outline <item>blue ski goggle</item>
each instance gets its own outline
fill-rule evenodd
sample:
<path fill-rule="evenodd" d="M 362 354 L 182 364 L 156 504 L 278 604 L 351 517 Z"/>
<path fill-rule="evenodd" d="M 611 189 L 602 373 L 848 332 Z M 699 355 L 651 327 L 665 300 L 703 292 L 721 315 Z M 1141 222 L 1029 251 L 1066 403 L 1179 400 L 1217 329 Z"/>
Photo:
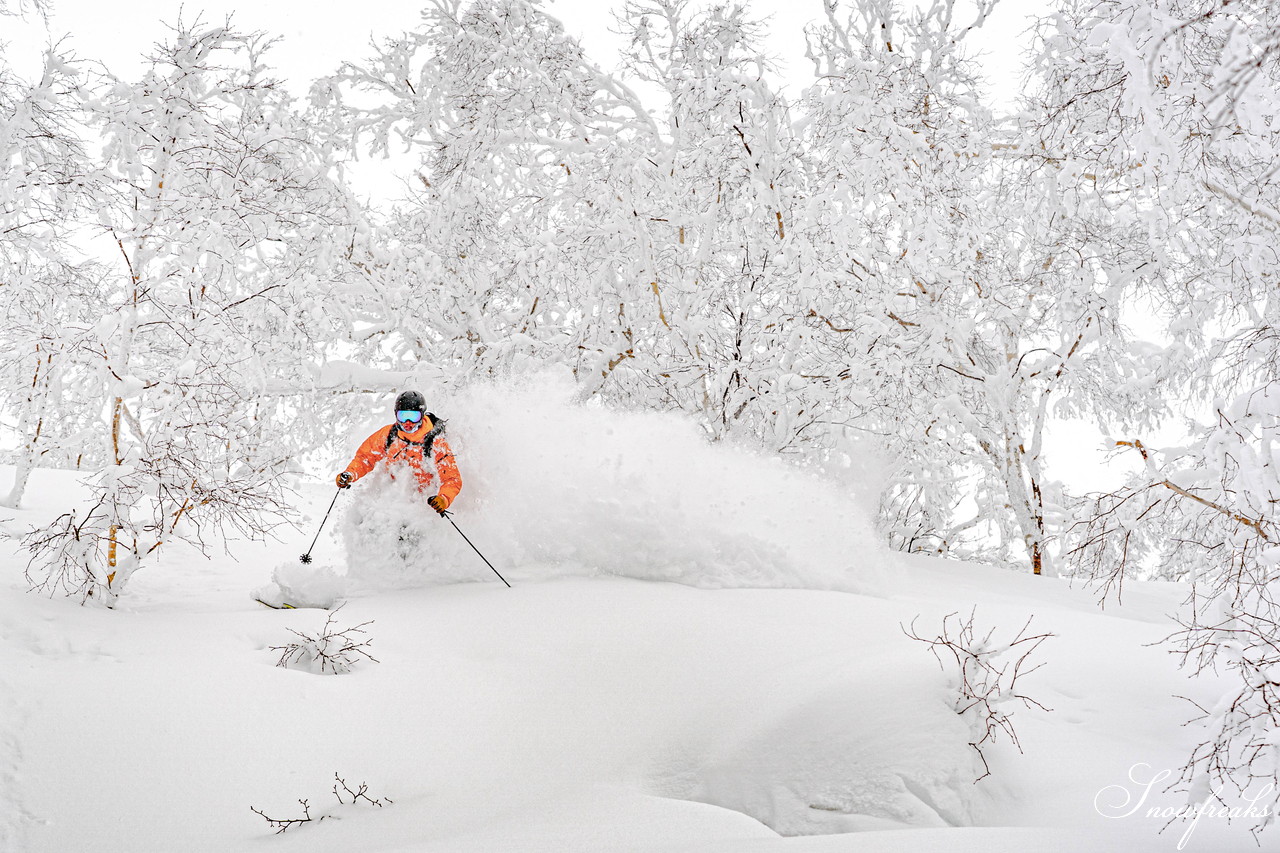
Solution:
<path fill-rule="evenodd" d="M 397 411 L 397 418 L 400 423 L 420 423 L 423 417 L 423 412 L 414 410 Z"/>

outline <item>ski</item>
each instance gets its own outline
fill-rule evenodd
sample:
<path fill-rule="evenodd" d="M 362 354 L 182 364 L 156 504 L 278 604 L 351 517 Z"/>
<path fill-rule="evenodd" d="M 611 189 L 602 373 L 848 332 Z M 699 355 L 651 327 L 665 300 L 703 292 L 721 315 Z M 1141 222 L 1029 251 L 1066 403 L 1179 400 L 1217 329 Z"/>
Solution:
<path fill-rule="evenodd" d="M 309 609 L 330 610 L 336 609 L 339 602 L 334 602 L 328 606 L 317 604 L 294 604 L 283 602 L 276 604 L 255 596 L 253 600 L 269 608 L 279 610 Z"/>

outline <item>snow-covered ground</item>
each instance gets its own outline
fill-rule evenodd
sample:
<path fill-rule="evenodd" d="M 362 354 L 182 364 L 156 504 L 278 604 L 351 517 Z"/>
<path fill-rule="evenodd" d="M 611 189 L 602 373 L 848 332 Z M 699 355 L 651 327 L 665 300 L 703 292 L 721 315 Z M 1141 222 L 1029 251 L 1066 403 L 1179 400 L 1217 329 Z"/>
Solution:
<path fill-rule="evenodd" d="M 1175 850 L 1186 827 L 1145 815 L 1182 802 L 1145 781 L 1180 766 L 1197 735 L 1177 694 L 1211 702 L 1216 685 L 1186 679 L 1160 644 L 1185 590 L 1170 584 L 1131 584 L 1122 604 L 1100 609 L 1088 589 L 980 566 L 890 554 L 873 545 L 851 502 L 808 476 L 728 448 L 707 448 L 671 420 L 578 410 L 556 429 L 521 439 L 516 426 L 549 415 L 535 410 L 482 421 L 463 402 L 453 423 L 467 485 L 454 518 L 514 584 L 505 588 L 442 520 L 424 529 L 432 566 L 364 565 L 335 621 L 340 628 L 366 622 L 375 661 L 335 676 L 276 666 L 279 647 L 322 628 L 325 610 L 269 611 L 248 597 L 281 566 L 295 565 L 333 493 L 324 482 L 302 486 L 305 528 L 269 545 L 239 543 L 207 560 L 181 545 L 138 574 L 114 611 L 27 594 L 18 550 L 10 545 L 0 585 L 0 851 L 30 851 L 838 851 Z M 1055 635 L 1038 650 L 1045 665 L 1019 685 L 1052 711 L 1019 710 L 1013 715 L 1024 754 L 1004 739 L 987 752 L 993 774 L 984 780 L 942 668 L 901 626 L 936 633 L 945 614 L 974 609 L 977 623 L 1010 637 L 1024 622 Z M 77 491 L 72 473 L 39 471 L 26 510 L 3 513 L 5 530 L 16 531 L 60 509 Z M 1221 851 L 1258 849 L 1243 823 L 1205 817 L 1182 848 Z M 321 567 L 345 569 L 338 519 L 316 547 Z M 281 819 L 302 816 L 301 799 L 323 820 L 277 835 L 251 807 Z M 335 774 L 388 804 L 340 804 L 332 793 Z"/>

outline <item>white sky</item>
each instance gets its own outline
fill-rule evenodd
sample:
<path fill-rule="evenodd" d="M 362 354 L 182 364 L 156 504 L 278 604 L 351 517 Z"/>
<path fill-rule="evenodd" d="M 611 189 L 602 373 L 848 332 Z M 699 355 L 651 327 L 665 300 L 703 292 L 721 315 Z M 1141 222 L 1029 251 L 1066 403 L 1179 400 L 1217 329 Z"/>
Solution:
<path fill-rule="evenodd" d="M 220 22 L 230 13 L 241 31 L 263 30 L 283 37 L 271 57 L 295 94 L 304 95 L 309 82 L 334 70 L 341 61 L 367 57 L 371 38 L 396 34 L 416 26 L 423 0 L 358 0 L 341 4 L 296 0 L 205 0 L 185 3 L 178 0 L 152 0 L 144 5 L 98 0 L 53 0 L 56 4 L 50 24 L 0 17 L 0 42 L 5 43 L 6 60 L 27 78 L 38 73 L 41 52 L 47 44 L 64 36 L 81 58 L 102 60 L 115 74 L 128 80 L 139 75 L 150 47 L 168 37 L 165 24 L 201 16 L 207 23 Z M 984 62 L 995 98 L 1010 99 L 1017 87 L 1029 16 L 1049 9 L 1053 0 L 1004 0 L 982 29 L 971 36 L 974 48 L 985 53 Z M 821 16 L 821 0 L 751 0 L 757 16 L 770 16 L 770 49 L 797 86 L 806 82 L 811 69 L 804 57 L 803 26 Z M 617 39 L 609 32 L 616 3 L 599 0 L 546 0 L 546 9 L 564 22 L 570 33 L 580 38 L 591 56 L 606 69 L 615 66 Z M 352 177 L 374 195 L 398 195 L 399 182 L 381 171 L 376 163 L 358 164 Z M 1097 434 L 1093 429 L 1065 425 L 1066 432 L 1079 432 L 1077 443 L 1081 450 L 1096 448 Z M 1095 477 L 1102 477 L 1101 459 L 1087 451 L 1076 461 Z"/>
<path fill-rule="evenodd" d="M 231 15 L 236 28 L 243 32 L 260 30 L 281 38 L 267 57 L 295 96 L 305 96 L 312 81 L 335 71 L 341 62 L 362 60 L 372 53 L 371 40 L 400 34 L 415 27 L 428 0 L 346 0 L 341 4 L 319 0 L 186 0 L 152 0 L 140 3 L 105 2 L 101 0 L 52 0 L 53 14 L 47 25 L 37 18 L 0 17 L 0 39 L 7 62 L 28 80 L 37 76 L 44 47 L 61 39 L 80 59 L 101 61 L 116 76 L 129 81 L 140 77 L 153 46 L 171 37 L 170 26 L 181 20 L 219 24 Z M 1053 0 L 1003 0 L 982 29 L 969 34 L 973 50 L 982 51 L 994 99 L 1008 103 L 1016 92 L 1029 15 L 1051 7 Z M 770 33 L 767 48 L 796 93 L 812 79 L 812 66 L 804 56 L 804 26 L 822 17 L 822 0 L 749 0 L 756 17 L 766 18 Z M 614 12 L 623 0 L 543 0 L 546 9 L 565 23 L 569 32 L 580 39 L 590 57 L 607 70 L 617 66 L 619 38 L 611 33 Z M 361 193 L 375 198 L 401 197 L 405 188 L 394 163 L 365 159 L 348 167 L 347 176 Z M 962 10 L 955 15 L 958 22 L 972 16 Z M 974 0 L 957 0 L 962 7 Z"/>
<path fill-rule="evenodd" d="M 221 22 L 230 13 L 241 31 L 263 30 L 283 37 L 271 56 L 295 94 L 303 95 L 309 82 L 334 70 L 340 61 L 364 58 L 371 38 L 395 34 L 414 27 L 426 0 L 358 0 L 341 3 L 294 0 L 199 0 L 195 2 L 164 0 L 136 3 L 95 0 L 54 0 L 54 13 L 47 30 L 42 22 L 0 18 L 0 41 L 7 43 L 8 60 L 31 77 L 44 45 L 65 35 L 81 58 L 101 59 L 116 75 L 127 79 L 136 77 L 151 46 L 167 37 L 164 23 L 199 17 L 209 23 Z M 1004 0 L 982 30 L 970 38 L 984 53 L 995 96 L 1007 99 L 1017 85 L 1019 57 L 1028 15 L 1049 8 L 1052 0 Z M 811 70 L 804 56 L 803 26 L 821 16 L 821 0 L 751 0 L 750 6 L 759 17 L 769 16 L 771 50 L 791 77 L 803 83 Z M 615 65 L 617 39 L 610 32 L 613 10 L 622 4 L 608 0 L 545 0 L 546 9 L 565 23 L 570 33 L 580 38 L 590 54 L 606 69 Z"/>

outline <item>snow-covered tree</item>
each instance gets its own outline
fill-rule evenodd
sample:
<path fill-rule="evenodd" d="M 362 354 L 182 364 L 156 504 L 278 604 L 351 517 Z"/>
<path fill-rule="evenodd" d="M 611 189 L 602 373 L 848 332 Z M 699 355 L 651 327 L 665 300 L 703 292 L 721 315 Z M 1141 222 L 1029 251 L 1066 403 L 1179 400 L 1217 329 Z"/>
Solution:
<path fill-rule="evenodd" d="M 576 334 L 596 311 L 597 292 L 611 273 L 601 269 L 599 243 L 614 200 L 606 180 L 612 170 L 631 168 L 629 156 L 616 160 L 619 138 L 651 123 L 632 94 L 592 65 L 559 23 L 527 0 L 467 3 L 439 0 L 424 9 L 419 30 L 385 42 L 367 64 L 345 64 L 334 77 L 317 84 L 312 97 L 332 137 L 376 155 L 404 151 L 414 171 L 409 197 L 393 217 L 388 251 L 372 261 L 364 290 L 353 299 L 351 340 L 370 364 L 401 372 L 429 363 L 437 380 L 497 372 L 526 361 L 569 361 L 578 356 Z"/>
<path fill-rule="evenodd" d="M 0 394 L 6 411 L 14 418 L 19 447 L 15 457 L 15 478 L 4 505 L 19 506 L 31 470 L 39 459 L 46 465 L 78 459 L 75 436 L 89 421 L 75 405 L 62 405 L 65 370 L 77 343 L 68 329 L 80 328 L 97 311 L 97 272 L 93 263 L 80 257 L 73 241 L 75 223 L 92 205 L 92 166 L 80 136 L 86 75 L 71 59 L 55 48 L 46 53 L 40 79 L 28 84 L 0 64 L 0 301 L 6 321 L 0 336 Z"/>
<path fill-rule="evenodd" d="M 803 404 L 805 381 L 791 365 L 803 319 L 797 316 L 794 281 L 799 266 L 787 254 L 787 234 L 799 188 L 799 156 L 786 101 L 773 89 L 760 42 L 761 30 L 743 7 L 713 6 L 700 12 L 687 2 L 628 3 L 618 17 L 621 32 L 630 40 L 623 72 L 652 95 L 652 130 L 616 145 L 595 230 L 604 261 L 597 308 L 583 325 L 577 365 L 583 390 L 627 403 L 678 409 L 695 416 L 713 438 L 739 434 L 774 450 L 792 449 L 823 407 Z"/>
<path fill-rule="evenodd" d="M 1280 487 L 1272 445 L 1277 425 L 1277 249 L 1280 218 L 1275 163 L 1280 150 L 1280 130 L 1275 120 L 1280 99 L 1280 71 L 1276 51 L 1280 12 L 1272 4 L 1248 2 L 1203 3 L 1186 0 L 1116 0 L 1076 4 L 1046 27 L 1042 54 L 1057 105 L 1073 126 L 1070 156 L 1110 172 L 1132 174 L 1145 199 L 1140 216 L 1157 250 L 1152 262 L 1171 342 L 1165 361 L 1180 370 L 1167 372 L 1207 411 L 1182 447 L 1162 449 L 1132 437 L 1121 444 L 1140 457 L 1142 469 L 1125 488 L 1097 497 L 1072 549 L 1078 570 L 1118 587 L 1127 573 L 1188 578 L 1195 589 L 1176 641 L 1185 661 L 1197 671 L 1224 665 L 1241 676 L 1241 685 L 1205 715 L 1209 733 L 1186 766 L 1185 780 L 1198 796 L 1262 781 L 1280 782 L 1280 749 L 1275 746 L 1280 720 L 1280 700 L 1273 687 L 1280 594 L 1275 503 Z"/>
<path fill-rule="evenodd" d="M 13 17 L 23 17 L 34 13 L 46 18 L 49 14 L 51 3 L 47 0 L 3 0 L 0 4 L 0 17 L 6 16 Z"/>
<path fill-rule="evenodd" d="M 844 428 L 881 434 L 900 462 L 885 505 L 890 535 L 901 547 L 959 551 L 999 537 L 1001 554 L 1041 569 L 1054 534 L 1054 491 L 1043 474 L 1043 432 L 1054 402 L 1071 394 L 1081 407 L 1133 408 L 1123 393 L 1097 394 L 1116 384 L 1114 358 L 1129 358 L 1115 317 L 1143 259 L 1132 247 L 1135 225 L 1111 230 L 1110 185 L 1025 152 L 1040 144 L 1039 127 L 1000 127 L 980 105 L 975 72 L 962 53 L 964 34 L 982 23 L 992 3 L 962 22 L 950 1 L 919 11 L 881 0 L 826 6 L 827 22 L 810 34 L 818 78 L 798 110 L 773 88 L 756 25 L 744 8 L 662 0 L 627 4 L 618 19 L 629 48 L 618 74 L 600 72 L 557 22 L 531 0 L 441 0 L 425 10 L 419 31 L 386 42 L 368 64 L 347 64 L 312 93 L 330 137 L 383 154 L 402 144 L 417 166 L 415 193 L 395 218 L 391 251 L 373 259 L 350 311 L 352 341 L 369 364 L 444 381 L 555 360 L 574 367 L 584 396 L 689 412 L 716 438 L 738 434 L 778 452 L 823 448 Z"/>
<path fill-rule="evenodd" d="M 920 299 L 936 299 L 935 281 L 945 283 L 956 256 L 973 255 L 969 219 L 960 208 L 982 181 L 980 112 L 971 100 L 972 70 L 957 62 L 957 43 L 948 37 L 939 46 L 933 38 L 942 22 L 931 16 L 914 16 L 899 3 L 825 3 L 825 21 L 808 31 L 809 53 L 817 77 L 801 105 L 811 197 L 813 303 L 808 310 L 814 327 L 825 334 L 831 384 L 841 397 L 846 423 L 882 437 L 896 463 L 883 500 L 882 524 L 893 545 L 910 550 L 956 551 L 969 524 L 955 514 L 967 482 L 963 462 L 933 424 L 918 382 L 933 380 L 938 360 L 913 340 L 921 321 L 902 317 Z"/>
<path fill-rule="evenodd" d="M 963 54 L 965 34 L 982 23 L 994 4 L 979 4 L 974 18 L 959 19 L 954 3 L 940 1 L 924 11 L 872 0 L 847 7 L 828 2 L 826 23 L 810 32 L 810 52 L 820 79 L 807 95 L 807 153 L 815 171 L 812 199 L 829 239 L 815 248 L 826 253 L 823 323 L 849 335 L 850 400 L 865 427 L 882 435 L 898 462 L 884 499 L 883 524 L 895 545 L 914 550 L 948 551 L 1021 562 L 1039 573 L 1046 568 L 1057 528 L 1057 486 L 1045 477 L 1045 429 L 1055 410 L 1100 417 L 1133 409 L 1133 385 L 1117 385 L 1117 373 L 1146 369 L 1132 353 L 1118 317 L 1146 259 L 1133 224 L 1117 227 L 1114 181 L 1063 166 L 1063 157 L 1040 153 L 1047 144 L 1046 125 L 1000 123 L 983 108 L 975 68 Z"/>
<path fill-rule="evenodd" d="M 585 394 L 696 414 L 714 437 L 741 430 L 779 449 L 792 444 L 823 407 L 783 400 L 807 381 L 795 370 L 778 368 L 806 328 L 789 301 L 795 266 L 783 249 L 794 192 L 796 155 L 785 104 L 766 81 L 757 28 L 741 8 L 715 7 L 698 14 L 684 1 L 629 5 L 621 17 L 632 42 L 628 70 L 664 100 L 649 108 L 619 78 L 596 69 L 555 19 L 527 0 L 466 3 L 441 1 L 424 11 L 421 31 L 386 43 L 368 65 L 348 65 L 315 92 L 337 127 L 368 135 L 376 152 L 400 138 L 421 158 L 420 187 L 397 232 L 397 258 L 370 278 L 368 331 L 397 339 L 396 352 L 474 375 L 526 362 L 557 361 L 573 365 Z"/>
<path fill-rule="evenodd" d="M 111 80 L 91 103 L 89 121 L 106 142 L 99 170 L 98 244 L 116 252 L 113 275 L 102 283 L 96 321 L 80 333 L 79 405 L 97 409 L 96 441 L 105 460 L 91 487 L 91 503 L 30 534 L 33 583 L 112 601 L 144 559 L 173 537 L 198 542 L 229 527 L 251 535 L 267 530 L 282 510 L 280 478 L 296 449 L 281 437 L 299 413 L 295 394 L 310 382 L 317 347 L 324 345 L 310 310 L 317 292 L 325 297 L 348 248 L 350 202 L 333 182 L 324 150 L 310 143 L 306 127 L 267 73 L 261 57 L 269 42 L 225 28 L 178 27 L 171 42 L 160 47 L 150 70 L 136 86 Z"/>

